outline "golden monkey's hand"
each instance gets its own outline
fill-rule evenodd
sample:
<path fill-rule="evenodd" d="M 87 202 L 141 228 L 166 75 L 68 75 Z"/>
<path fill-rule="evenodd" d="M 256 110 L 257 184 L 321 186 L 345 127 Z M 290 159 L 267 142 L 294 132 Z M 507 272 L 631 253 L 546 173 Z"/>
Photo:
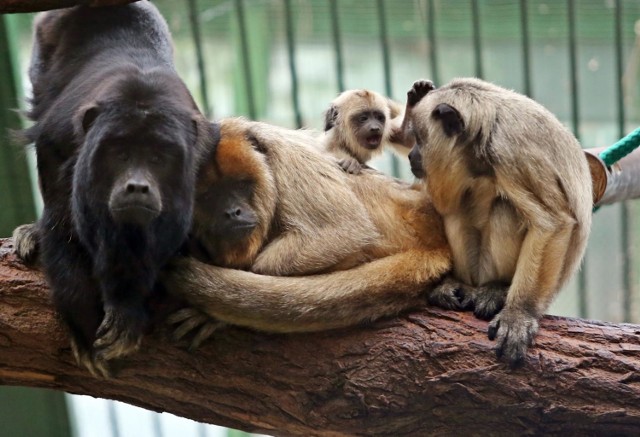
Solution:
<path fill-rule="evenodd" d="M 507 361 L 511 368 L 517 367 L 523 363 L 525 358 L 528 347 L 532 346 L 539 326 L 537 317 L 524 310 L 517 308 L 504 308 L 490 323 L 488 331 L 488 336 L 490 340 L 496 340 L 497 344 L 496 349 L 496 354 L 498 358 L 503 358 Z"/>
<path fill-rule="evenodd" d="M 433 82 L 429 80 L 419 80 L 414 83 L 412 87 L 407 93 L 407 106 L 414 107 L 425 96 L 431 91 L 435 89 Z"/>
<path fill-rule="evenodd" d="M 183 308 L 173 314 L 167 319 L 168 323 L 175 326 L 173 337 L 175 341 L 180 341 L 191 332 L 195 332 L 190 342 L 189 351 L 194 351 L 217 330 L 226 325 L 201 311 L 194 308 Z"/>
<path fill-rule="evenodd" d="M 427 300 L 430 305 L 432 305 L 447 309 L 460 310 L 470 309 L 469 288 L 461 282 L 449 276 L 447 277 L 428 294 Z"/>

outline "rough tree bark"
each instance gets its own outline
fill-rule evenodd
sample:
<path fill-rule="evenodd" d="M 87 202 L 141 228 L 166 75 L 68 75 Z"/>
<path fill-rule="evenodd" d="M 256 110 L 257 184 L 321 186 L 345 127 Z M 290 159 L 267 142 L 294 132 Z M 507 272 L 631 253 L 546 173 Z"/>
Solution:
<path fill-rule="evenodd" d="M 145 338 L 142 352 L 122 362 L 116 379 L 99 380 L 75 366 L 65 336 L 48 301 L 47 286 L 41 274 L 22 265 L 13 255 L 11 240 L 0 240 L 0 384 L 36 386 L 118 400 L 158 411 L 166 411 L 195 420 L 275 435 L 335 436 L 340 435 L 494 435 L 543 433 L 631 435 L 640 433 L 640 326 L 554 317 L 545 317 L 536 343 L 523 369 L 511 371 L 495 360 L 492 343 L 484 335 L 488 324 L 468 314 L 427 308 L 367 326 L 306 335 L 270 335 L 232 328 L 219 332 L 198 351 L 191 354 L 171 343 L 164 327 Z"/>
<path fill-rule="evenodd" d="M 84 4 L 94 7 L 116 5 L 130 3 L 139 0 L 0 0 L 0 13 L 19 13 L 34 12 L 69 7 L 77 5 Z"/>

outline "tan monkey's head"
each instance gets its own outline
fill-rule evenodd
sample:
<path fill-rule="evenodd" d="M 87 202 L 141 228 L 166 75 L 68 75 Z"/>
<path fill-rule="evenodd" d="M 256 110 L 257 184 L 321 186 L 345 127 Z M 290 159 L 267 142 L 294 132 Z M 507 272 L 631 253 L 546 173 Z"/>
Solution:
<path fill-rule="evenodd" d="M 367 162 L 373 155 L 381 152 L 383 143 L 389 138 L 389 120 L 398 115 L 391 112 L 390 104 L 386 98 L 375 92 L 367 90 L 350 90 L 342 93 L 332 102 L 330 107 L 325 114 L 325 132 L 331 136 L 330 140 L 337 143 L 361 162 Z"/>
<path fill-rule="evenodd" d="M 241 119 L 230 119 L 220 122 L 220 141 L 207 159 L 201 166 L 198 176 L 194 214 L 193 233 L 199 245 L 198 250 L 213 264 L 234 268 L 245 269 L 250 267 L 267 237 L 276 209 L 276 189 L 270 169 L 260 148 L 246 133 L 245 126 L 247 122 Z"/>

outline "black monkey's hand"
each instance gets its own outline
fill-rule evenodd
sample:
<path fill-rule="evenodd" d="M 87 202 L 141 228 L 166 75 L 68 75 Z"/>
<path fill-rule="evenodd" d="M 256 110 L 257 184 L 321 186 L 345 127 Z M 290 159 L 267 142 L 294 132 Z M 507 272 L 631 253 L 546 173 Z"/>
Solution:
<path fill-rule="evenodd" d="M 497 344 L 496 349 L 496 354 L 498 358 L 504 357 L 512 369 L 522 365 L 525 359 L 528 347 L 532 346 L 534 342 L 534 337 L 538 330 L 538 319 L 527 311 L 516 308 L 504 308 L 490 323 L 488 331 L 488 336 L 490 340 L 496 340 Z"/>
<path fill-rule="evenodd" d="M 36 260 L 38 255 L 39 239 L 37 230 L 37 226 L 34 222 L 30 224 L 25 224 L 17 227 L 13 232 L 13 236 L 15 251 L 16 255 L 26 264 L 33 264 Z"/>
<path fill-rule="evenodd" d="M 429 80 L 419 80 L 414 83 L 412 87 L 407 93 L 407 105 L 411 107 L 415 106 L 425 96 L 431 91 L 435 89 L 433 82 Z"/>
<path fill-rule="evenodd" d="M 106 361 L 95 356 L 92 351 L 79 346 L 79 344 L 73 338 L 71 341 L 71 347 L 73 355 L 78 365 L 86 368 L 94 377 L 107 379 L 112 376 L 110 369 Z"/>
<path fill-rule="evenodd" d="M 136 305 L 129 304 L 123 305 L 105 305 L 105 315 L 103 320 L 96 333 L 97 338 L 93 344 L 96 359 L 106 361 L 134 353 L 139 349 L 143 335 L 149 321 L 148 315 L 142 304 Z"/>
<path fill-rule="evenodd" d="M 347 173 L 352 174 L 360 174 L 364 166 L 358 162 L 355 158 L 344 158 L 338 160 L 338 165 L 341 169 Z"/>
<path fill-rule="evenodd" d="M 179 341 L 186 336 L 189 332 L 196 331 L 190 343 L 189 351 L 194 351 L 217 330 L 225 326 L 226 324 L 215 319 L 200 310 L 193 308 L 183 308 L 170 316 L 167 320 L 169 324 L 176 325 L 173 336 L 174 340 Z"/>

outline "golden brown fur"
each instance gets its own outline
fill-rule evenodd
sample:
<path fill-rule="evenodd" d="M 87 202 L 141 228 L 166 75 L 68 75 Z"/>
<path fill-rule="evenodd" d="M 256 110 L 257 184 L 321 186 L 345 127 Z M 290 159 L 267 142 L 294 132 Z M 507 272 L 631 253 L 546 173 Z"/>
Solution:
<path fill-rule="evenodd" d="M 404 156 L 408 154 L 413 144 L 405 145 L 402 125 L 405 110 L 400 104 L 372 91 L 364 89 L 343 91 L 333 102 L 325 114 L 325 132 L 322 142 L 322 148 L 340 160 L 340 165 L 348 172 L 357 173 L 361 167 L 377 155 L 381 154 L 385 147 L 389 147 Z M 378 120 L 366 117 L 376 114 L 381 116 Z M 376 138 L 371 142 L 367 142 L 367 137 Z"/>
<path fill-rule="evenodd" d="M 484 296 L 475 296 L 475 306 L 485 306 L 485 316 L 491 316 L 504 304 L 504 308 L 492 321 L 489 331 L 490 338 L 497 338 L 499 355 L 503 354 L 513 366 L 523 360 L 537 330 L 538 321 L 559 289 L 576 270 L 586 247 L 591 222 L 592 188 L 589 170 L 579 144 L 570 132 L 545 108 L 524 96 L 477 79 L 457 79 L 443 87 L 427 93 L 413 110 L 411 117 L 418 144 L 411 153 L 412 168 L 417 176 L 425 176 L 425 185 L 436 209 L 443 217 L 446 233 L 454 258 L 453 277 L 467 285 L 485 287 Z M 453 282 L 447 281 L 442 287 L 450 287 Z"/>
<path fill-rule="evenodd" d="M 450 254 L 440 219 L 421 189 L 392 179 L 372 170 L 354 176 L 343 173 L 331 159 L 318 151 L 316 142 L 310 134 L 239 119 L 221 121 L 221 141 L 200 179 L 199 194 L 227 180 L 256 180 L 253 202 L 262 222 L 243 254 L 213 259 L 219 266 L 208 265 L 190 258 L 182 260 L 165 277 L 164 283 L 170 291 L 186 299 L 192 306 L 221 321 L 273 332 L 310 331 L 342 327 L 392 314 L 424 303 L 425 292 L 450 269 Z M 206 226 L 218 212 L 208 209 L 205 202 L 198 200 L 195 215 L 194 236 L 206 246 Z M 187 328 L 194 328 L 204 321 L 197 313 L 188 311 L 174 320 L 185 321 Z M 265 275 L 299 275 L 312 273 L 316 275 L 301 277 L 278 277 Z M 236 267 L 252 271 L 232 270 L 224 267 Z"/>

